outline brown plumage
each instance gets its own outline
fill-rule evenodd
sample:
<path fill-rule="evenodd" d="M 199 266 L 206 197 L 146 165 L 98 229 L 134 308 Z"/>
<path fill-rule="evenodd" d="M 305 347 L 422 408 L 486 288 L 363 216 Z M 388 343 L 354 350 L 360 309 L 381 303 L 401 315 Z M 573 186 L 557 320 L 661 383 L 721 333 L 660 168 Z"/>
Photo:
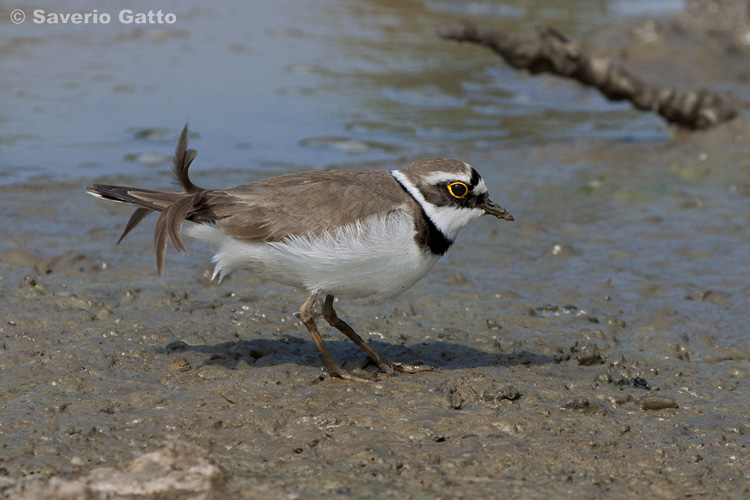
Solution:
<path fill-rule="evenodd" d="M 204 189 L 193 184 L 187 171 L 198 153 L 187 147 L 188 130 L 186 125 L 181 134 L 174 157 L 173 176 L 186 193 L 176 193 L 129 187 L 95 184 L 87 189 L 93 194 L 103 199 L 131 204 L 138 206 L 126 225 L 118 243 L 148 215 L 154 211 L 161 212 L 154 229 L 154 244 L 156 252 L 157 269 L 160 276 L 164 265 L 168 240 L 181 252 L 187 251 L 181 235 L 181 225 L 185 221 L 214 224 L 228 236 L 247 242 L 276 242 L 288 237 L 310 233 L 315 234 L 362 219 L 375 213 L 386 213 L 405 206 L 416 214 L 422 210 L 388 171 L 321 170 L 285 174 L 226 189 Z M 336 200 L 347 200 L 349 205 L 343 206 Z"/>
<path fill-rule="evenodd" d="M 425 276 L 452 244 L 461 228 L 484 214 L 510 221 L 514 218 L 501 207 L 490 200 L 484 181 L 471 166 L 461 161 L 435 158 L 418 161 L 397 171 L 328 170 L 298 172 L 276 176 L 226 189 L 206 189 L 196 186 L 189 177 L 189 168 L 198 152 L 187 148 L 188 132 L 186 125 L 179 139 L 173 165 L 173 177 L 185 192 L 179 193 L 128 187 L 95 184 L 87 189 L 94 195 L 106 200 L 132 204 L 138 206 L 127 223 L 118 243 L 151 212 L 160 212 L 154 228 L 157 269 L 161 275 L 169 240 L 180 253 L 186 250 L 182 237 L 182 226 L 185 221 L 198 223 L 190 235 L 215 246 L 215 275 L 221 276 L 238 269 L 245 269 L 271 280 L 307 290 L 309 295 L 298 314 L 321 352 L 326 370 L 333 376 L 356 379 L 337 364 L 324 344 L 315 324 L 313 308 L 319 297 L 325 296 L 322 312 L 325 320 L 358 345 L 386 373 L 424 371 L 430 366 L 402 364 L 391 360 L 371 348 L 333 309 L 334 296 L 353 298 L 389 298 L 397 296 Z"/>

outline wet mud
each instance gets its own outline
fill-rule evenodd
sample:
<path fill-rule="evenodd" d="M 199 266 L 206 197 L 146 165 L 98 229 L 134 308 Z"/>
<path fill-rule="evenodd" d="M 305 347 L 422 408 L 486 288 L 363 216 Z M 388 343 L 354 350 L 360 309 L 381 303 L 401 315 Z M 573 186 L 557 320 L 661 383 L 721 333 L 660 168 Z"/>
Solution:
<path fill-rule="evenodd" d="M 560 149 L 558 157 L 599 155 L 607 170 L 585 174 L 599 180 L 591 194 L 561 200 L 571 213 L 586 214 L 586 206 L 602 206 L 606 216 L 583 215 L 583 221 L 563 221 L 541 191 L 535 200 L 542 213 L 523 216 L 511 227 L 483 220 L 466 229 L 444 263 L 406 295 L 388 304 L 339 303 L 338 310 L 380 351 L 394 359 L 432 364 L 438 371 L 353 383 L 326 377 L 316 347 L 294 315 L 305 294 L 238 274 L 220 285 L 208 283 L 208 252 L 197 247 L 184 257 L 171 253 L 165 278 L 156 278 L 149 231 L 134 232 L 119 248 L 112 247 L 128 210 L 86 200 L 79 185 L 4 188 L 3 196 L 24 223 L 7 226 L 0 267 L 4 316 L 0 327 L 2 383 L 0 482 L 4 498 L 67 498 L 64 486 L 103 499 L 107 487 L 90 479 L 106 468 L 129 472 L 132 460 L 161 448 L 187 443 L 222 472 L 210 472 L 191 492 L 199 497 L 414 497 L 474 498 L 503 488 L 509 496 L 650 497 L 742 497 L 748 494 L 747 460 L 750 357 L 745 320 L 750 293 L 747 283 L 748 197 L 736 148 L 704 149 L 714 159 L 710 166 L 690 165 L 694 142 L 655 154 L 674 156 L 676 175 L 695 168 L 701 180 L 646 193 L 627 181 L 638 167 L 617 170 L 624 159 L 653 169 L 652 153 L 635 153 L 632 147 Z M 323 334 L 335 356 L 349 369 L 373 370 L 363 353 L 334 331 Z M 65 211 L 89 202 L 88 222 L 70 221 Z M 668 197 L 668 213 L 650 214 L 653 197 Z"/>

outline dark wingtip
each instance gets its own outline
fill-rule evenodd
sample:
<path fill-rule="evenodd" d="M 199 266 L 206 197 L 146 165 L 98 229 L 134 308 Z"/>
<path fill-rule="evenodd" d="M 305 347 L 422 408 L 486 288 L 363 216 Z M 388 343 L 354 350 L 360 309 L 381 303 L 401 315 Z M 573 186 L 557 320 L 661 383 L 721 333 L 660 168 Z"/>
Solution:
<path fill-rule="evenodd" d="M 102 185 L 96 184 L 91 185 L 93 186 L 84 186 L 87 193 L 98 198 L 106 199 L 105 196 L 104 191 L 107 187 Z"/>

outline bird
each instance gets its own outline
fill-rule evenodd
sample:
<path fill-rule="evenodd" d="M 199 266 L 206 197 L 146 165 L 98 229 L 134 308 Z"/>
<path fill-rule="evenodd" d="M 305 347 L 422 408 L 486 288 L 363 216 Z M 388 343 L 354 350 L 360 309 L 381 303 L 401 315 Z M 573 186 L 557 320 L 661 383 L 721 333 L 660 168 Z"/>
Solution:
<path fill-rule="evenodd" d="M 485 182 L 475 169 L 463 161 L 440 158 L 422 159 L 398 170 L 312 170 L 287 173 L 224 189 L 204 189 L 194 184 L 187 173 L 198 151 L 188 148 L 188 127 L 186 123 L 179 137 L 173 161 L 172 175 L 185 192 L 171 192 L 131 187 L 97 184 L 86 187 L 88 193 L 101 199 L 137 206 L 119 238 L 117 245 L 150 213 L 159 212 L 154 231 L 157 274 L 161 277 L 169 241 L 181 253 L 186 252 L 183 233 L 214 248 L 212 279 L 220 280 L 235 270 L 245 270 L 268 280 L 304 290 L 309 294 L 296 315 L 302 321 L 320 351 L 325 369 L 331 377 L 353 380 L 365 378 L 345 370 L 335 360 L 321 338 L 315 319 L 317 303 L 322 296 L 322 318 L 360 347 L 385 375 L 433 370 L 431 366 L 393 361 L 372 348 L 334 309 L 334 298 L 387 300 L 398 296 L 423 278 L 449 249 L 464 226 L 483 215 L 490 215 L 502 220 L 513 221 L 513 215 L 490 199 Z"/>

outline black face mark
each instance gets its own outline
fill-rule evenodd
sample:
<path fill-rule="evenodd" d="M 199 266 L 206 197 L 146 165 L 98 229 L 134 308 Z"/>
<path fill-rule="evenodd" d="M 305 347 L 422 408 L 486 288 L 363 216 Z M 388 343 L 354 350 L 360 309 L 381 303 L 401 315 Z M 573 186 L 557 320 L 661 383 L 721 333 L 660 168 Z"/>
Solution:
<path fill-rule="evenodd" d="M 419 247 L 432 253 L 441 256 L 445 254 L 452 245 L 453 241 L 449 239 L 438 229 L 430 218 L 426 214 L 423 207 L 419 206 L 421 217 L 415 218 L 415 241 Z M 411 195 L 401 182 L 396 179 L 399 185 L 411 198 Z"/>
<path fill-rule="evenodd" d="M 428 249 L 433 254 L 441 256 L 445 254 L 451 246 L 453 242 L 446 237 L 434 224 L 430 218 L 422 211 L 422 217 L 415 221 L 415 227 L 416 231 L 415 240 L 418 245 L 422 248 Z"/>
<path fill-rule="evenodd" d="M 471 169 L 470 186 L 469 184 L 470 189 L 472 189 L 478 184 L 481 179 L 481 177 L 477 171 L 472 167 Z"/>

